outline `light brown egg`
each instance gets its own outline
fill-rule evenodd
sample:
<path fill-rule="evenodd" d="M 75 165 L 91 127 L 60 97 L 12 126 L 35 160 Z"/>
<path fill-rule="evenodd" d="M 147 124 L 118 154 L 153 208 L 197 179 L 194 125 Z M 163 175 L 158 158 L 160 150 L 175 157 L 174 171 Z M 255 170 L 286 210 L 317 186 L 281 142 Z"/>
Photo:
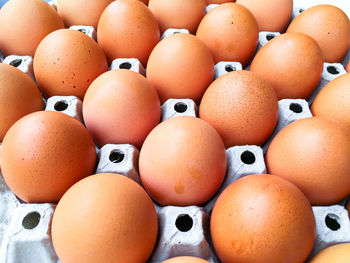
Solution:
<path fill-rule="evenodd" d="M 297 121 L 289 125 L 277 134 L 270 145 L 266 154 L 266 164 L 269 172 L 289 180 L 301 189 L 309 199 L 312 205 L 329 205 L 336 204 L 350 194 L 350 132 L 345 126 L 329 120 L 318 117 L 314 117 Z"/>
<path fill-rule="evenodd" d="M 47 97 L 60 95 L 65 96 L 73 95 L 83 99 L 86 91 L 91 83 L 101 74 L 108 70 L 108 63 L 103 51 L 94 40 L 85 34 L 76 30 L 62 29 L 49 34 L 39 45 L 34 58 L 34 73 L 39 87 Z"/>
<path fill-rule="evenodd" d="M 59 14 L 62 18 L 66 26 L 69 27 L 73 25 L 85 25 L 97 27 L 98 22 L 101 15 L 104 10 L 113 0 L 100 0 L 96 1 L 86 0 L 73 0 L 75 1 L 67 0 L 57 0 L 57 10 Z"/>
<path fill-rule="evenodd" d="M 323 250 L 318 253 L 310 262 L 311 263 L 341 263 L 350 262 L 350 243 L 346 243 L 344 244 L 340 244 L 334 245 Z"/>
<path fill-rule="evenodd" d="M 199 258 L 193 257 L 184 256 L 180 257 L 175 257 L 164 261 L 161 263 L 209 263 L 209 261 Z"/>
<path fill-rule="evenodd" d="M 111 62 L 114 58 L 138 58 L 144 66 L 146 66 L 148 58 L 153 48 L 160 41 L 160 33 L 157 21 L 151 11 L 142 3 L 138 1 L 128 0 L 119 0 L 113 2 L 105 9 L 100 18 L 97 31 L 98 42 Z"/>
<path fill-rule="evenodd" d="M 287 181 L 276 176 L 264 174 L 248 175 L 236 181 L 226 188 L 215 204 L 211 217 L 211 236 L 215 250 L 222 263 L 230 262 L 241 263 L 279 263 L 283 262 L 298 263 L 303 263 L 311 251 L 314 244 L 316 231 L 315 221 L 311 206 L 304 194 L 294 185 Z"/>
<path fill-rule="evenodd" d="M 160 124 L 152 131 L 146 139 L 140 153 L 139 166 L 142 183 L 153 199 L 162 205 L 172 205 L 181 206 L 200 205 L 209 200 L 216 192 L 219 188 L 224 178 L 227 164 L 225 149 L 222 140 L 215 130 L 207 123 L 200 119 L 193 117 L 185 117 L 183 116 L 170 119 Z"/>
<path fill-rule="evenodd" d="M 234 61 L 241 62 L 245 66 L 247 65 L 256 50 L 258 39 L 258 26 L 255 18 L 251 12 L 248 9 L 241 5 L 233 3 L 226 3 L 215 8 L 204 17 L 199 26 L 197 31 L 197 35 L 209 48 L 213 54 L 215 63 L 222 61 Z"/>
<path fill-rule="evenodd" d="M 155 90 L 152 86 L 144 77 L 137 73 L 126 69 L 119 69 L 110 71 L 105 73 L 95 80 L 89 88 L 83 102 L 83 115 L 86 126 L 94 138 L 97 144 L 101 146 L 108 143 L 121 144 L 125 143 L 134 145 L 140 148 L 148 133 L 159 123 L 160 117 L 160 104 L 158 96 Z"/>
<path fill-rule="evenodd" d="M 188 29 L 191 33 L 195 33 L 200 22 L 206 13 L 206 0 L 150 0 L 149 5 L 150 10 L 152 11 L 158 21 L 161 32 L 163 32 L 169 28 L 184 28 Z"/>
<path fill-rule="evenodd" d="M 2 144 L 0 163 L 3 175 L 6 182 L 11 189 L 18 197 L 27 202 L 33 203 L 50 202 L 57 202 L 62 196 L 68 188 L 81 179 L 92 174 L 95 168 L 96 156 L 95 146 L 88 132 L 80 122 L 69 116 L 59 112 L 39 111 L 28 115 L 20 119 L 10 128 L 5 137 Z"/>
<path fill-rule="evenodd" d="M 289 23 L 292 14 L 293 8 L 293 0 L 257 0 L 259 1 L 253 0 L 237 0 L 236 3 L 240 4 L 248 8 L 252 12 L 256 19 L 259 27 L 259 31 L 279 32 L 283 32 Z"/>
<path fill-rule="evenodd" d="M 251 72 L 245 71 L 235 71 L 226 74 L 214 81 L 206 91 L 201 102 L 199 113 L 200 118 L 206 121 L 214 127 L 221 136 L 225 144 L 226 148 L 237 145 L 243 145 L 247 144 L 254 145 L 261 145 L 269 138 L 275 127 L 278 116 L 278 102 L 276 94 L 271 85 L 266 81 Z"/>
<path fill-rule="evenodd" d="M 58 204 L 53 217 L 52 226 L 52 234 L 53 244 L 58 256 L 63 263 L 70 262 L 83 262 L 87 263 L 104 262 L 128 262 L 133 263 L 146 262 L 152 251 L 157 238 L 158 226 L 158 220 L 154 205 L 145 191 L 136 183 L 130 179 L 118 174 L 96 174 L 88 177 L 78 182 L 67 191 Z"/>
<path fill-rule="evenodd" d="M 220 4 L 232 2 L 234 2 L 237 0 L 206 0 L 207 4 L 207 5 L 214 4 Z"/>
<path fill-rule="evenodd" d="M 319 92 L 314 101 L 312 105 L 311 110 L 314 116 L 325 117 L 342 123 L 350 129 L 350 88 L 349 90 L 350 82 L 350 73 L 349 73 L 336 78 L 330 82 Z"/>
<path fill-rule="evenodd" d="M 332 5 L 317 5 L 304 11 L 293 20 L 288 28 L 287 32 L 299 32 L 307 34 L 316 40 L 322 51 L 326 62 L 339 62 L 342 60 L 350 46 L 350 21 L 346 14 L 340 9 Z"/>
<path fill-rule="evenodd" d="M 39 90 L 32 79 L 31 79 L 21 71 L 14 67 L 9 65 L 0 63 L 0 142 L 2 141 L 7 131 L 17 120 L 30 113 L 37 111 L 42 110 L 44 106 L 42 98 Z"/>
<path fill-rule="evenodd" d="M 38 45 L 43 38 L 51 32 L 65 27 L 62 20 L 55 10 L 47 3 L 41 0 L 10 0 L 0 9 L 0 46 L 2 51 L 7 55 L 26 55 L 33 56 Z"/>
<path fill-rule="evenodd" d="M 315 41 L 310 37 L 304 34 L 296 33 L 285 33 L 271 40 L 265 45 L 261 49 L 256 55 L 251 64 L 250 70 L 271 83 L 275 90 L 279 99 L 289 98 L 294 99 L 300 98 L 304 99 L 310 96 L 312 92 L 317 86 L 320 80 L 323 69 L 323 59 L 321 50 Z"/>
<path fill-rule="evenodd" d="M 162 103 L 171 98 L 189 98 L 195 100 L 198 104 L 205 91 L 212 81 L 214 74 L 214 63 L 213 58 L 209 50 L 203 42 L 193 35 L 187 34 L 179 33 L 167 37 L 160 42 L 154 49 L 151 54 L 147 66 L 147 78 L 153 85 L 157 91 Z"/>

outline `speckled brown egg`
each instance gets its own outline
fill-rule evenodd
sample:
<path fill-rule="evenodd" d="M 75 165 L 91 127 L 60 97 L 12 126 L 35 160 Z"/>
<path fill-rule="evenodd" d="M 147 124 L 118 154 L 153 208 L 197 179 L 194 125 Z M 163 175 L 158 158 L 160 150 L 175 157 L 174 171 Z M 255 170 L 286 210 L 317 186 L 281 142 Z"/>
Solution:
<path fill-rule="evenodd" d="M 149 7 L 152 12 L 155 16 L 159 24 L 161 32 L 163 32 L 169 28 L 184 28 L 188 29 L 191 33 L 195 33 L 200 22 L 206 13 L 206 0 L 150 0 Z"/>
<path fill-rule="evenodd" d="M 254 58 L 251 65 L 250 70 L 271 83 L 275 90 L 279 99 L 287 98 L 292 99 L 307 98 L 317 86 L 320 80 L 323 69 L 323 58 L 321 50 L 315 41 L 310 37 L 304 34 L 298 33 L 285 33 L 271 40 L 265 45 L 261 49 Z"/>
<path fill-rule="evenodd" d="M 337 203 L 350 194 L 350 132 L 346 127 L 330 120 L 318 117 L 313 117 L 300 120 L 289 125 L 277 134 L 271 143 L 266 154 L 266 164 L 269 172 L 284 178 L 290 181 L 300 188 L 305 194 L 313 205 L 331 205 Z"/>
<path fill-rule="evenodd" d="M 222 140 L 215 130 L 209 124 L 202 120 L 194 117 L 183 116 L 173 118 L 163 122 L 154 129 L 148 136 L 145 141 L 140 153 L 139 165 L 140 175 L 143 185 L 155 201 L 162 205 L 172 205 L 181 206 L 200 205 L 209 200 L 216 192 L 219 188 L 224 178 L 227 164 L 225 149 Z"/>
<path fill-rule="evenodd" d="M 16 122 L 9 130 L 5 136 L 2 145 L 0 160 L 2 173 L 6 182 L 11 189 L 18 197 L 27 202 L 33 203 L 50 202 L 57 202 L 62 196 L 68 188 L 81 179 L 92 174 L 95 168 L 96 156 L 96 152 L 94 144 L 90 135 L 84 126 L 77 120 L 63 113 L 46 111 L 41 111 L 27 115 Z"/>
<path fill-rule="evenodd" d="M 222 263 L 228 263 L 232 262 L 239 263 L 288 263 L 303 263 L 311 251 L 314 244 L 316 231 L 315 221 L 311 206 L 304 194 L 294 184 L 276 176 L 264 174 L 248 175 L 236 181 L 226 188 L 219 197 L 212 211 L 210 228 L 213 244 L 216 252 Z"/>
<path fill-rule="evenodd" d="M 340 62 L 345 55 L 350 45 L 350 21 L 346 14 L 340 9 L 332 5 L 317 5 L 304 11 L 293 20 L 288 28 L 287 32 L 299 32 L 307 34 L 316 40 L 322 51 L 326 62 Z"/>
<path fill-rule="evenodd" d="M 205 91 L 212 81 L 214 74 L 214 62 L 210 51 L 203 42 L 193 35 L 189 34 L 178 33 L 167 37 L 160 42 L 154 49 L 151 54 L 147 66 L 147 78 L 153 85 L 157 91 L 162 103 L 171 98 L 189 98 L 195 100 L 198 104 Z"/>
<path fill-rule="evenodd" d="M 111 62 L 115 58 L 138 58 L 145 67 L 149 56 L 153 48 L 160 41 L 160 33 L 158 24 L 156 19 L 148 7 L 139 1 L 129 0 L 119 0 L 113 2 L 105 9 L 100 18 L 98 25 L 97 34 L 98 42 Z"/>
<path fill-rule="evenodd" d="M 83 99 L 86 91 L 91 83 L 101 74 L 108 70 L 108 63 L 103 51 L 94 40 L 85 34 L 76 30 L 62 29 L 49 34 L 39 45 L 34 58 L 34 73 L 39 87 L 47 97 L 55 96 L 59 95 L 64 96 L 69 96 L 73 95 Z"/>
<path fill-rule="evenodd" d="M 210 49 L 213 55 L 215 63 L 222 61 L 234 61 L 241 62 L 245 66 L 247 65 L 256 49 L 258 40 L 258 26 L 254 15 L 245 7 L 241 5 L 233 3 L 226 3 L 215 8 L 204 17 L 199 26 L 196 34 Z"/>
<path fill-rule="evenodd" d="M 62 18 L 66 26 L 69 27 L 73 25 L 85 25 L 97 27 L 98 22 L 101 15 L 104 10 L 113 0 L 100 0 L 96 1 L 86 0 L 73 0 L 75 1 L 67 0 L 57 0 L 57 10 L 59 14 Z"/>
<path fill-rule="evenodd" d="M 10 0 L 1 8 L 0 15 L 0 49 L 7 55 L 28 55 L 33 56 L 38 45 L 43 38 L 51 32 L 65 27 L 64 26 L 63 21 L 54 9 L 49 4 L 42 0 Z"/>
<path fill-rule="evenodd" d="M 209 263 L 209 261 L 199 258 L 193 257 L 184 256 L 180 257 L 175 257 L 164 261 L 161 263 Z"/>
<path fill-rule="evenodd" d="M 152 201 L 142 187 L 130 179 L 118 174 L 98 174 L 87 177 L 75 184 L 67 191 L 58 204 L 52 220 L 52 238 L 54 247 L 62 263 L 71 262 L 81 262 L 90 263 L 103 262 L 118 263 L 122 262 L 133 263 L 147 262 L 157 239 L 158 225 L 157 215 Z"/>
<path fill-rule="evenodd" d="M 159 123 L 160 117 L 160 104 L 158 96 L 155 90 L 149 82 L 141 75 L 135 72 L 124 69 L 108 71 L 95 80 L 89 88 L 83 102 L 83 116 L 86 125 L 98 145 L 102 146 L 109 143 L 120 144 L 132 144 L 140 148 L 143 142 L 150 131 Z"/>
<path fill-rule="evenodd" d="M 344 244 L 340 244 L 334 245 L 320 251 L 310 262 L 311 263 L 341 263 L 350 262 L 350 243 L 346 243 Z"/>
<path fill-rule="evenodd" d="M 350 73 L 349 73 L 336 78 L 330 82 L 319 92 L 314 101 L 312 105 L 311 110 L 314 116 L 324 117 L 338 121 L 350 128 L 350 88 L 349 90 L 350 82 Z"/>
<path fill-rule="evenodd" d="M 278 101 L 275 91 L 269 83 L 250 71 L 235 71 L 226 74 L 214 81 L 209 87 L 204 95 L 200 105 L 199 116 L 213 126 L 221 136 L 225 144 L 226 148 L 237 145 L 260 145 L 266 141 L 274 130 L 278 116 Z"/>
<path fill-rule="evenodd" d="M 2 141 L 7 131 L 17 120 L 30 113 L 37 111 L 42 110 L 44 106 L 42 98 L 39 90 L 32 79 L 31 79 L 21 71 L 14 67 L 9 65 L 0 63 L 0 142 Z"/>
<path fill-rule="evenodd" d="M 259 1 L 253 0 L 237 0 L 236 3 L 240 4 L 248 8 L 252 12 L 256 19 L 259 27 L 259 31 L 279 32 L 283 32 L 287 26 L 291 18 L 292 13 L 293 9 L 293 0 L 257 0 Z"/>

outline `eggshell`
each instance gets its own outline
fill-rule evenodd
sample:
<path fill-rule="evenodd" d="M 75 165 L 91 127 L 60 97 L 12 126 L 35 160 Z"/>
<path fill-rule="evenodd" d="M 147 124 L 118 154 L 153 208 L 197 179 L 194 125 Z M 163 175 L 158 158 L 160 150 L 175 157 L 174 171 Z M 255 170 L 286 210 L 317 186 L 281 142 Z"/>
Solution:
<path fill-rule="evenodd" d="M 250 69 L 253 73 L 254 72 L 271 83 L 275 90 L 279 99 L 289 98 L 290 99 L 304 99 L 310 96 L 312 92 L 317 86 L 321 78 L 323 67 L 323 58 L 321 50 L 315 41 L 310 37 L 304 34 L 298 33 L 286 33 L 274 38 L 261 48 L 253 60 Z"/>
<path fill-rule="evenodd" d="M 66 26 L 69 27 L 73 25 L 85 25 L 97 27 L 98 22 L 101 15 L 104 10 L 113 0 L 100 0 L 96 1 L 86 0 L 73 0 L 75 1 L 67 0 L 57 0 L 57 10 L 59 14 L 62 18 Z"/>
<path fill-rule="evenodd" d="M 9 65 L 0 63 L 0 142 L 2 141 L 7 131 L 17 120 L 26 115 L 33 112 L 42 110 L 44 106 L 41 95 L 33 80 L 21 71 L 14 67 Z"/>
<path fill-rule="evenodd" d="M 217 201 L 213 209 L 211 220 L 211 236 L 215 250 L 223 263 L 230 262 L 241 263 L 278 263 L 282 262 L 301 263 L 306 260 L 314 244 L 316 231 L 314 215 L 310 204 L 304 195 L 296 186 L 276 176 L 259 174 L 245 177 L 236 181 L 226 188 Z"/>
<path fill-rule="evenodd" d="M 149 3 L 149 7 L 155 16 L 159 24 L 161 32 L 163 32 L 169 28 L 184 28 L 188 29 L 191 33 L 195 33 L 200 22 L 206 13 L 206 0 L 151 0 Z"/>
<path fill-rule="evenodd" d="M 317 5 L 304 11 L 293 20 L 288 28 L 287 32 L 299 32 L 307 34 L 316 40 L 322 51 L 326 62 L 340 62 L 345 55 L 350 45 L 350 21 L 346 14 L 340 9 L 332 5 Z"/>
<path fill-rule="evenodd" d="M 292 15 L 293 9 L 293 0 L 257 0 L 259 1 L 253 0 L 237 0 L 236 4 L 237 3 L 242 5 L 248 8 L 252 12 L 256 19 L 259 27 L 259 31 L 279 32 L 283 32 L 289 23 Z"/>
<path fill-rule="evenodd" d="M 203 42 L 196 37 L 189 34 L 179 33 L 167 37 L 160 42 L 153 50 L 148 61 L 146 74 L 149 81 L 153 84 L 159 95 L 162 103 L 171 98 L 189 98 L 195 100 L 198 104 L 205 91 L 212 81 L 214 76 L 214 63 L 213 58 L 209 50 Z"/>
<path fill-rule="evenodd" d="M 313 117 L 297 121 L 289 125 L 277 134 L 277 135 L 272 141 L 266 155 L 266 164 L 269 172 L 284 178 L 290 181 L 296 185 L 303 191 L 310 201 L 312 205 L 331 205 L 337 203 L 350 194 L 350 132 L 345 126 L 329 120 L 318 117 Z"/>
<path fill-rule="evenodd" d="M 209 200 L 216 192 L 220 186 L 225 176 L 227 162 L 225 150 L 222 140 L 215 130 L 208 124 L 202 120 L 192 117 L 183 116 L 173 118 L 161 123 L 152 131 L 146 139 L 140 153 L 139 166 L 142 183 L 153 199 L 162 205 L 172 205 L 181 206 L 200 205 Z"/>
<path fill-rule="evenodd" d="M 0 159 L 2 173 L 6 182 L 11 189 L 18 197 L 27 202 L 33 203 L 50 202 L 57 202 L 68 188 L 81 179 L 93 173 L 95 167 L 96 157 L 95 147 L 90 135 L 83 125 L 77 120 L 63 113 L 46 111 L 41 111 L 27 115 L 16 122 L 9 130 L 3 140 Z"/>
<path fill-rule="evenodd" d="M 258 41 L 258 26 L 255 18 L 251 12 L 248 9 L 241 5 L 233 3 L 226 3 L 215 8 L 204 17 L 199 26 L 197 31 L 197 35 L 209 48 L 213 54 L 215 63 L 222 61 L 234 61 L 242 63 L 243 67 L 247 65 L 255 51 Z"/>
<path fill-rule="evenodd" d="M 33 56 L 38 45 L 43 38 L 51 32 L 65 27 L 62 20 L 55 10 L 47 3 L 41 0 L 10 0 L 0 9 L 0 46 L 2 51 L 7 55 L 28 55 Z"/>
<path fill-rule="evenodd" d="M 159 99 L 155 90 L 152 86 L 144 77 L 137 73 L 126 69 L 119 69 L 110 71 L 105 73 L 95 80 L 89 88 L 83 102 L 83 115 L 86 126 L 94 138 L 97 144 L 101 146 L 108 143 L 121 144 L 123 143 L 132 144 L 140 148 L 147 135 L 160 121 L 160 104 Z"/>
<path fill-rule="evenodd" d="M 232 2 L 234 2 L 237 0 L 206 0 L 207 4 L 207 5 L 214 4 L 220 4 Z"/>
<path fill-rule="evenodd" d="M 344 244 L 340 244 L 334 245 L 323 250 L 316 255 L 310 262 L 311 263 L 341 263 L 350 262 L 350 243 L 346 243 Z"/>
<path fill-rule="evenodd" d="M 349 90 L 350 82 L 350 73 L 337 77 L 329 83 L 318 93 L 312 105 L 311 110 L 314 116 L 324 117 L 338 121 L 350 128 L 350 88 Z"/>
<path fill-rule="evenodd" d="M 163 261 L 163 263 L 208 263 L 210 262 L 203 259 L 194 257 L 190 257 L 184 256 L 182 257 L 177 257 L 173 258 Z"/>
<path fill-rule="evenodd" d="M 95 41 L 83 33 L 75 30 L 66 29 L 62 29 L 49 34 L 40 44 L 35 54 L 33 67 L 35 76 L 39 87 L 47 97 L 56 96 L 68 96 L 73 95 L 83 99 L 87 89 L 94 79 L 104 72 L 108 70 L 108 64 L 102 49 L 97 44 Z"/>
<path fill-rule="evenodd" d="M 266 141 L 274 130 L 278 117 L 278 101 L 275 92 L 270 84 L 252 72 L 244 71 L 234 71 L 224 75 L 213 82 L 206 91 L 201 102 L 199 113 L 200 118 L 206 121 L 214 127 L 221 136 L 225 144 L 226 148 L 237 145 L 260 145 Z"/>
<path fill-rule="evenodd" d="M 153 48 L 160 41 L 160 33 L 157 21 L 151 11 L 142 3 L 138 1 L 126 0 L 119 0 L 113 2 L 105 9 L 100 18 L 98 25 L 97 34 L 98 42 L 103 49 L 110 62 L 117 58 L 138 58 L 145 67 L 149 56 Z"/>
<path fill-rule="evenodd" d="M 59 202 L 54 214 L 52 224 L 52 234 L 53 244 L 58 256 L 63 263 L 68 262 L 128 262 L 133 263 L 146 262 L 152 251 L 157 238 L 158 226 L 157 216 L 154 205 L 145 191 L 136 183 L 130 179 L 117 174 L 99 174 L 90 176 L 80 181 L 69 189 Z"/>

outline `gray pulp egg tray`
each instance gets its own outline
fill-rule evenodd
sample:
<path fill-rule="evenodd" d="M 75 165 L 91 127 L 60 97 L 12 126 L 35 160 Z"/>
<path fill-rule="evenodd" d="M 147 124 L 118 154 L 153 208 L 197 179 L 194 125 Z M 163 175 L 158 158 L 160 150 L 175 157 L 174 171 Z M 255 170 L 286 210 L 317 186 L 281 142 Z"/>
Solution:
<path fill-rule="evenodd" d="M 194 256 L 203 258 L 213 263 L 219 261 L 215 254 L 210 240 L 209 229 L 210 213 L 219 195 L 226 187 L 239 178 L 253 174 L 259 174 L 266 173 L 264 155 L 273 137 L 283 128 L 294 121 L 312 116 L 309 107 L 317 94 L 327 83 L 337 77 L 346 73 L 344 66 L 350 55 L 350 50 L 343 64 L 337 63 L 324 63 L 324 69 L 320 83 L 308 100 L 296 99 L 285 99 L 279 101 L 279 117 L 277 125 L 270 139 L 261 147 L 252 145 L 232 147 L 226 150 L 228 161 L 227 173 L 224 182 L 216 195 L 202 207 L 193 206 L 183 207 L 169 206 L 161 207 L 155 204 L 159 220 L 159 234 L 156 246 L 148 262 L 153 263 L 159 263 L 171 257 L 180 256 Z M 55 209 L 55 204 L 27 204 L 18 199 L 8 187 L 0 173 L 0 263 L 52 263 L 60 262 L 55 253 L 50 236 L 51 219 Z M 313 207 L 316 223 L 316 241 L 310 257 L 326 247 L 340 243 L 350 242 L 350 222 L 348 212 L 344 207 L 346 200 L 336 205 L 319 207 Z M 96 173 L 119 173 L 141 184 L 137 166 L 139 154 L 137 147 L 126 144 L 107 144 L 100 149 L 96 148 L 98 159 Z M 75 118 L 82 122 L 82 101 L 75 96 L 54 96 L 46 100 L 46 111 L 59 111 Z M 161 121 L 178 116 L 197 116 L 198 106 L 190 99 L 170 99 L 161 106 Z M 11 56 L 5 58 L 0 56 L 1 62 L 15 66 L 34 79 L 32 63 L 32 58 L 28 56 Z M 111 65 L 110 69 L 125 68 L 145 75 L 145 69 L 137 59 L 116 59 Z M 220 62 L 215 67 L 215 79 L 231 71 L 242 70 L 242 65 L 238 62 Z M 258 49 L 280 33 L 277 32 L 260 32 Z M 94 28 L 86 26 L 74 26 L 70 29 L 82 31 L 94 39 L 96 35 Z M 185 29 L 171 29 L 164 33 L 163 37 L 180 32 L 189 32 Z M 293 18 L 304 9 L 296 7 L 293 13 Z M 215 5 L 209 5 L 208 10 L 215 8 Z"/>

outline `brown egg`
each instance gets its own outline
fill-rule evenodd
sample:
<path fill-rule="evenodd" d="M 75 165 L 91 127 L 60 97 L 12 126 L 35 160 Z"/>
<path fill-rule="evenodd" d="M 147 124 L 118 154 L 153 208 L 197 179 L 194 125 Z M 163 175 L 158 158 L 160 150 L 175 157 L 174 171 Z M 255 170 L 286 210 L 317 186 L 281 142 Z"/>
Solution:
<path fill-rule="evenodd" d="M 256 50 L 258 39 L 258 26 L 255 18 L 251 12 L 248 9 L 241 5 L 233 3 L 226 3 L 215 8 L 204 17 L 199 26 L 197 31 L 197 35 L 210 49 L 214 57 L 215 63 L 222 61 L 234 61 L 241 62 L 245 66 L 247 65 Z"/>
<path fill-rule="evenodd" d="M 47 97 L 59 95 L 64 96 L 68 96 L 73 95 L 83 99 L 86 91 L 91 83 L 101 74 L 108 70 L 108 64 L 102 49 L 97 44 L 94 40 L 83 33 L 75 30 L 66 29 L 62 29 L 49 34 L 39 45 L 34 58 L 34 72 L 39 87 Z"/>
<path fill-rule="evenodd" d="M 54 213 L 52 224 L 52 234 L 53 244 L 58 256 L 63 263 L 70 262 L 83 262 L 87 263 L 104 262 L 128 262 L 133 263 L 146 262 L 152 251 L 157 238 L 158 226 L 158 220 L 154 205 L 145 191 L 136 183 L 130 179 L 118 174 L 96 174 L 88 177 L 78 182 L 67 191 L 60 201 Z"/>
<path fill-rule="evenodd" d="M 7 55 L 15 54 L 18 55 L 26 55 L 33 56 L 38 45 L 43 38 L 51 32 L 65 27 L 62 20 L 55 10 L 47 3 L 41 0 L 10 0 L 1 8 L 0 15 L 0 46 L 2 51 Z"/>
<path fill-rule="evenodd" d="M 191 33 L 195 33 L 200 22 L 206 13 L 206 0 L 150 0 L 149 5 L 150 10 L 152 11 L 158 21 L 161 32 L 163 32 L 169 28 L 184 28 L 188 29 Z"/>
<path fill-rule="evenodd" d="M 283 32 L 289 23 L 292 14 L 293 8 L 293 0 L 262 0 L 258 1 L 254 0 L 237 0 L 237 3 L 242 5 L 248 8 L 252 12 L 256 19 L 259 27 L 259 31 L 279 32 Z"/>
<path fill-rule="evenodd" d="M 181 257 L 177 257 L 166 260 L 161 263 L 209 263 L 209 261 L 199 258 L 193 257 L 183 256 Z"/>
<path fill-rule="evenodd" d="M 9 65 L 0 63 L 0 142 L 2 141 L 7 131 L 17 120 L 30 113 L 37 111 L 42 110 L 44 106 L 42 98 L 39 90 L 36 86 L 33 80 L 21 71 L 14 67 Z"/>
<path fill-rule="evenodd" d="M 338 121 L 350 128 L 350 88 L 349 90 L 350 82 L 350 72 L 337 78 L 328 83 L 319 93 L 316 97 L 312 105 L 311 109 L 314 116 L 324 117 Z"/>
<path fill-rule="evenodd" d="M 314 244 L 316 231 L 315 221 L 311 206 L 304 194 L 294 185 L 287 181 L 276 176 L 264 174 L 257 174 L 248 176 L 238 180 L 225 189 L 216 202 L 211 215 L 211 235 L 214 247 L 217 254 L 222 262 L 249 263 L 279 263 L 283 262 L 298 263 L 303 263 L 311 251 Z"/>
<path fill-rule="evenodd" d="M 20 119 L 10 128 L 5 137 L 2 144 L 0 163 L 3 175 L 6 182 L 11 189 L 18 197 L 27 202 L 33 203 L 50 202 L 57 202 L 69 187 L 81 179 L 92 174 L 95 168 L 96 156 L 95 146 L 88 132 L 80 122 L 69 116 L 59 112 L 39 111 L 28 115 Z"/>
<path fill-rule="evenodd" d="M 160 104 L 159 99 L 155 90 L 152 86 L 144 77 L 137 73 L 126 69 L 119 69 L 110 71 L 105 73 L 95 80 L 89 88 L 83 102 L 83 113 L 85 124 L 99 146 L 110 143 L 119 144 L 127 143 L 140 147 L 148 134 L 159 122 L 160 118 Z"/>
<path fill-rule="evenodd" d="M 234 2 L 237 0 L 206 0 L 207 4 L 207 5 L 214 4 L 220 4 L 232 2 Z"/>
<path fill-rule="evenodd" d="M 289 125 L 277 134 L 277 135 L 272 141 L 266 155 L 266 164 L 269 172 L 282 177 L 290 181 L 300 188 L 305 194 L 313 205 L 331 205 L 337 203 L 350 194 L 350 135 L 349 131 L 346 127 L 329 120 L 318 117 L 314 117 L 297 121 Z"/>
<path fill-rule="evenodd" d="M 151 11 L 145 5 L 138 1 L 126 0 L 119 0 L 111 3 L 103 12 L 99 21 L 97 33 L 98 42 L 111 62 L 114 58 L 138 58 L 142 63 L 145 66 L 152 50 L 159 41 L 160 37 L 160 33 L 157 21 Z"/>
<path fill-rule="evenodd" d="M 209 50 L 203 42 L 193 35 L 187 34 L 179 33 L 167 37 L 160 42 L 154 49 L 151 54 L 147 66 L 147 78 L 153 85 L 157 91 L 162 103 L 171 98 L 189 98 L 195 100 L 198 104 L 205 91 L 212 81 L 214 74 L 214 63 L 213 58 Z"/>
<path fill-rule="evenodd" d="M 334 245 L 323 250 L 316 255 L 310 262 L 311 263 L 341 263 L 350 262 L 350 243 L 346 243 L 344 244 L 340 244 Z"/>
<path fill-rule="evenodd" d="M 307 34 L 316 40 L 322 51 L 326 62 L 340 62 L 345 55 L 350 45 L 350 21 L 346 14 L 340 9 L 332 5 L 317 5 L 304 11 L 293 20 L 288 28 L 287 32 L 299 32 Z"/>
<path fill-rule="evenodd" d="M 208 124 L 202 120 L 194 117 L 185 117 L 183 116 L 170 119 L 160 124 L 152 131 L 146 139 L 140 153 L 139 166 L 141 179 L 145 189 L 149 192 L 153 199 L 162 205 L 172 205 L 181 206 L 200 205 L 209 200 L 216 192 L 219 188 L 224 178 L 227 164 L 225 149 L 222 140 L 215 130 Z"/>
<path fill-rule="evenodd" d="M 206 121 L 214 127 L 221 136 L 225 144 L 226 148 L 237 145 L 243 145 L 247 144 L 254 145 L 261 145 L 269 138 L 275 127 L 278 117 L 278 101 L 275 92 L 270 84 L 253 73 L 246 71 L 235 71 L 226 74 L 214 81 L 206 91 L 201 102 L 199 113 L 200 118 Z"/>
<path fill-rule="evenodd" d="M 66 26 L 69 27 L 73 25 L 85 25 L 97 27 L 98 22 L 101 15 L 104 10 L 113 0 L 100 0 L 96 1 L 86 0 L 73 0 L 75 1 L 67 0 L 57 0 L 57 10 L 59 14 L 62 18 Z"/>
<path fill-rule="evenodd" d="M 279 99 L 290 98 L 300 98 L 304 99 L 310 96 L 312 92 L 317 86 L 320 80 L 323 69 L 323 59 L 321 51 L 316 42 L 310 37 L 304 34 L 298 33 L 285 33 L 271 40 L 265 45 L 261 49 L 256 55 L 251 64 L 250 70 L 270 82 L 273 86 Z"/>

